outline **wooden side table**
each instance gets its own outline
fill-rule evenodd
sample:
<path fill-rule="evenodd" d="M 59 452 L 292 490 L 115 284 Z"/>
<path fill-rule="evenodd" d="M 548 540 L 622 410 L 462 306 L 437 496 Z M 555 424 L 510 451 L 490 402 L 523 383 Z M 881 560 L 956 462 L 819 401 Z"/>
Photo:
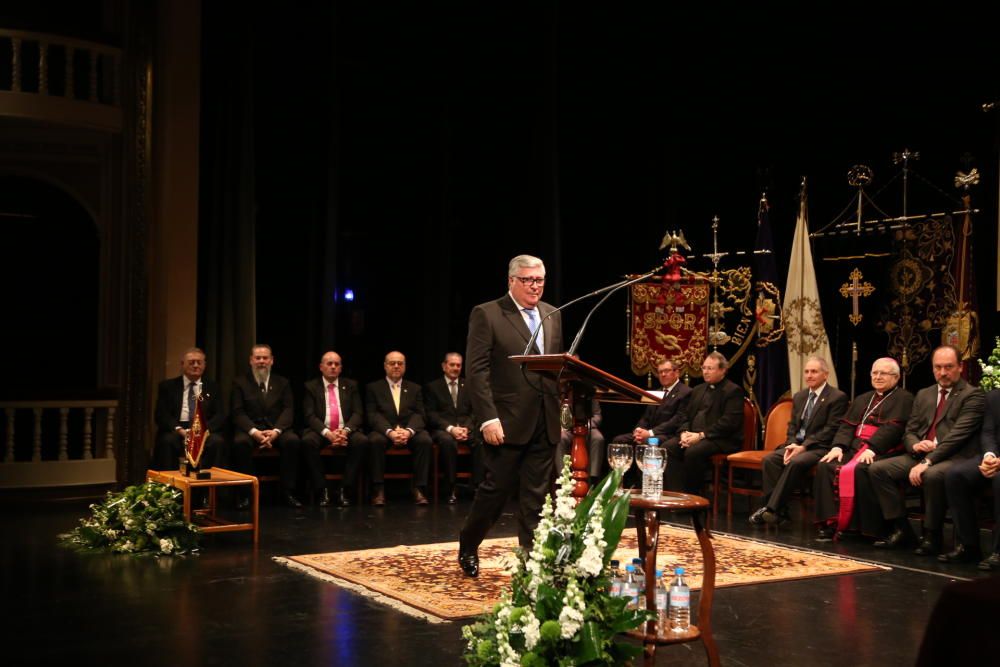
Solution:
<path fill-rule="evenodd" d="M 663 492 L 659 499 L 644 499 L 638 491 L 632 491 L 630 505 L 636 518 L 639 555 L 643 561 L 646 583 L 646 609 L 655 609 L 656 563 L 661 514 L 671 512 L 685 512 L 689 514 L 700 544 L 703 562 L 703 573 L 698 610 L 698 625 L 691 625 L 686 632 L 674 632 L 670 630 L 660 634 L 655 620 L 647 623 L 645 632 L 637 630 L 627 634 L 642 641 L 644 646 L 644 666 L 651 667 L 655 665 L 656 646 L 701 640 L 705 648 L 709 664 L 713 667 L 720 665 L 718 650 L 711 633 L 711 612 L 715 582 L 715 556 L 709 533 L 702 520 L 702 515 L 711 506 L 707 499 L 695 495 L 672 492 Z"/>
<path fill-rule="evenodd" d="M 259 486 L 257 477 L 219 468 L 208 468 L 212 478 L 201 480 L 186 476 L 179 470 L 159 471 L 147 470 L 147 480 L 158 482 L 172 486 L 181 490 L 183 495 L 183 508 L 185 520 L 190 523 L 195 523 L 204 533 L 252 530 L 254 546 L 258 545 L 259 529 L 258 510 Z M 251 486 L 251 523 L 238 523 L 229 521 L 217 515 L 217 488 L 233 486 Z M 198 488 L 207 488 L 209 500 L 208 507 L 204 509 L 192 510 L 191 499 L 191 491 Z"/>

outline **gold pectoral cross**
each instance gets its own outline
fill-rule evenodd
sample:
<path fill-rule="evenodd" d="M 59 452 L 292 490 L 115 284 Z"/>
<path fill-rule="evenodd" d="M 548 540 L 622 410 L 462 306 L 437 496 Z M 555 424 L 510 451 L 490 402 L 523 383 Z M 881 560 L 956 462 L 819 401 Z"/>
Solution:
<path fill-rule="evenodd" d="M 860 297 L 869 297 L 876 289 L 868 282 L 861 283 L 863 276 L 859 268 L 855 268 L 849 275 L 850 282 L 842 285 L 839 290 L 840 294 L 845 298 L 852 298 L 852 313 L 848 318 L 855 327 L 860 323 L 863 317 L 860 313 L 859 304 Z"/>

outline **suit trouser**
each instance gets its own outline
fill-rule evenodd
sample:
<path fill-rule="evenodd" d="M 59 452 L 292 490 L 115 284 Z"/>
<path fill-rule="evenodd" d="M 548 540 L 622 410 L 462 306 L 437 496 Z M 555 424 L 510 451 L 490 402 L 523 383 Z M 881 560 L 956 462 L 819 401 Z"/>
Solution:
<path fill-rule="evenodd" d="M 442 467 L 445 485 L 444 492 L 447 493 L 454 490 L 456 480 L 458 443 L 451 434 L 444 430 L 434 430 L 431 434 L 432 439 L 438 446 L 439 465 Z M 474 487 L 481 483 L 483 476 L 483 443 L 473 435 L 470 439 L 460 443 L 470 447 L 471 453 L 472 483 Z"/>
<path fill-rule="evenodd" d="M 593 478 L 600 477 L 603 470 L 606 449 L 604 436 L 599 429 L 590 428 L 587 439 L 589 476 Z M 563 429 L 560 441 L 556 448 L 555 459 L 555 466 L 557 473 L 562 470 L 563 456 L 572 454 L 572 433 Z"/>
<path fill-rule="evenodd" d="M 992 485 L 993 493 L 995 524 L 991 548 L 994 553 L 1000 553 L 1000 473 L 992 478 L 985 478 L 978 469 L 981 459 L 976 457 L 954 463 L 945 476 L 945 484 L 948 503 L 952 510 L 957 537 L 956 541 L 967 547 L 980 548 L 980 540 L 976 509 L 977 496 L 987 486 Z"/>
<path fill-rule="evenodd" d="M 553 444 L 548 441 L 544 418 L 542 414 L 530 443 L 522 445 L 506 444 L 500 446 L 483 443 L 486 472 L 485 478 L 478 488 L 471 508 L 460 534 L 461 549 L 476 549 L 490 529 L 500 516 L 509 497 L 514 490 L 518 489 L 518 508 L 517 512 L 519 545 L 530 551 L 533 541 L 533 532 L 539 521 L 541 509 L 550 487 L 553 467 Z"/>
<path fill-rule="evenodd" d="M 428 483 L 432 448 L 432 440 L 426 430 L 417 430 L 411 437 L 404 447 L 411 451 L 414 477 L 414 484 L 418 487 L 426 487 Z M 386 450 L 393 445 L 385 434 L 373 432 L 368 435 L 369 446 L 368 452 L 372 484 L 382 484 L 384 480 Z"/>
<path fill-rule="evenodd" d="M 279 451 L 280 455 L 279 465 L 281 485 L 284 492 L 291 493 L 297 488 L 297 473 L 301 449 L 301 441 L 296 433 L 291 430 L 284 430 L 274 441 L 272 446 L 276 447 Z M 252 453 L 258 443 L 246 432 L 236 432 L 233 437 L 229 460 L 229 465 L 232 470 L 246 474 L 253 474 Z"/>
<path fill-rule="evenodd" d="M 680 446 L 678 439 L 674 438 L 666 443 L 667 461 L 664 483 L 666 490 L 683 492 L 698 495 L 702 495 L 704 488 L 704 478 L 710 464 L 711 455 L 726 452 L 716 441 L 706 439 L 684 448 Z"/>
<path fill-rule="evenodd" d="M 871 465 L 869 473 L 883 516 L 887 520 L 894 520 L 905 516 L 905 506 L 904 497 L 898 486 L 899 482 L 910 484 L 908 479 L 909 471 L 919 462 L 910 455 L 906 454 L 876 461 Z M 936 462 L 923 473 L 921 486 L 924 500 L 924 528 L 928 530 L 938 530 L 942 529 L 946 506 L 945 477 L 948 469 L 955 463 L 952 459 Z"/>
<path fill-rule="evenodd" d="M 307 472 L 312 482 L 314 489 L 323 489 L 326 482 L 321 455 L 321 451 L 327 447 L 346 449 L 346 456 L 342 488 L 352 490 L 357 488 L 358 476 L 363 465 L 366 451 L 368 446 L 368 437 L 358 431 L 352 431 L 348 437 L 347 445 L 333 445 L 320 434 L 312 430 L 308 430 L 303 433 L 302 459 L 305 464 Z"/>
<path fill-rule="evenodd" d="M 792 458 L 786 466 L 784 460 L 785 444 L 763 458 L 762 464 L 763 490 L 766 506 L 774 511 L 782 510 L 786 507 L 789 495 L 795 490 L 800 488 L 807 475 L 827 452 L 827 450 L 816 448 L 804 450 Z"/>
<path fill-rule="evenodd" d="M 160 431 L 157 436 L 151 463 L 151 467 L 157 470 L 177 470 L 179 466 L 179 460 L 184 454 L 184 442 L 182 437 L 174 431 Z M 221 455 L 225 442 L 221 435 L 212 433 L 204 443 L 204 449 L 199 464 L 199 468 L 209 468 L 223 463 Z"/>

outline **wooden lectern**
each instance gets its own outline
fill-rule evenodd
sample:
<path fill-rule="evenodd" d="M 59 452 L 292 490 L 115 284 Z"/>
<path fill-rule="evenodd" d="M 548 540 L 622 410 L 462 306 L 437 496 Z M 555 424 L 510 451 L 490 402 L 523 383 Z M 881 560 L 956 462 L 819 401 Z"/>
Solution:
<path fill-rule="evenodd" d="M 589 433 L 588 422 L 591 416 L 592 399 L 597 398 L 601 402 L 654 405 L 661 401 L 657 396 L 568 354 L 552 354 L 548 355 L 516 355 L 509 357 L 512 361 L 523 365 L 525 369 L 542 374 L 555 380 L 559 387 L 562 411 L 569 411 L 572 416 L 572 475 L 576 483 L 572 496 L 578 499 L 583 498 L 589 492 L 589 456 L 586 440 Z"/>

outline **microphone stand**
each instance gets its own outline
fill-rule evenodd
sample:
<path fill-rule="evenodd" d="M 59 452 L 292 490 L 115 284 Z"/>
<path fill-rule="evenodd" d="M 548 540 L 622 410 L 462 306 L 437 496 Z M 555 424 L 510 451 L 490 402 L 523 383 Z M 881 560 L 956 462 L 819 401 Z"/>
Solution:
<path fill-rule="evenodd" d="M 658 266 L 635 279 L 627 279 L 601 288 L 573 299 L 551 311 L 542 318 L 528 342 L 523 353 L 525 355 L 529 354 L 536 341 L 544 321 L 556 313 L 584 299 L 608 293 L 589 313 L 580 331 L 575 338 L 568 353 L 573 354 L 578 344 L 584 327 L 592 314 L 614 291 L 649 278 L 662 269 L 662 266 Z"/>

